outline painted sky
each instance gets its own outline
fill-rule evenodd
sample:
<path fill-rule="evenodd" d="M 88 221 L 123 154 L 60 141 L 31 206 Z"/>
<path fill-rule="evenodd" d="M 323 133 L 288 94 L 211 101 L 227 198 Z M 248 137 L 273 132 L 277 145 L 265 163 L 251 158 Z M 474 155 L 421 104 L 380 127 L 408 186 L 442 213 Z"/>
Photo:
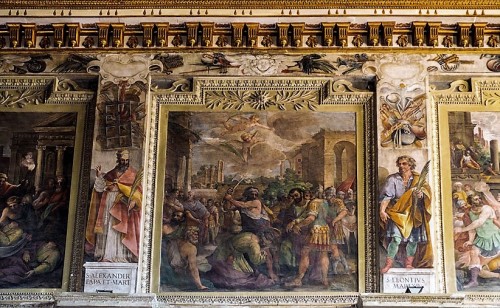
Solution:
<path fill-rule="evenodd" d="M 224 173 L 229 176 L 241 175 L 245 178 L 252 178 L 261 176 L 272 177 L 279 175 L 280 167 L 280 162 L 286 159 L 286 154 L 294 151 L 302 144 L 312 140 L 312 137 L 322 129 L 329 131 L 355 131 L 355 113 L 350 113 L 285 111 L 283 112 L 236 113 L 219 112 L 215 113 L 194 113 L 192 119 L 193 130 L 201 135 L 202 140 L 194 145 L 193 152 L 193 172 L 199 171 L 200 166 L 206 164 L 216 165 L 218 160 L 223 160 L 225 164 Z M 253 136 L 251 143 L 244 143 L 242 137 L 243 132 Z M 248 145 L 252 148 L 250 154 L 245 161 L 242 154 L 248 149 Z M 252 115 L 257 116 L 259 120 L 250 125 L 249 120 Z"/>
<path fill-rule="evenodd" d="M 480 127 L 483 129 L 483 133 L 484 139 L 489 141 L 494 140 L 500 140 L 500 118 L 499 120 L 500 112 L 471 112 L 471 118 L 472 122 L 478 125 L 475 127 Z"/>

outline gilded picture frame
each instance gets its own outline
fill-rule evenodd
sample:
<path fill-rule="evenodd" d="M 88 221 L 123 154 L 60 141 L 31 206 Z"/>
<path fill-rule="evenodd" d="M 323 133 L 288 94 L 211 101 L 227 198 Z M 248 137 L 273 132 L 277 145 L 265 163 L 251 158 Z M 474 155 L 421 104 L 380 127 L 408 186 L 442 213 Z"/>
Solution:
<path fill-rule="evenodd" d="M 481 212 L 487 213 L 495 211 L 496 202 L 490 197 L 495 193 L 496 177 L 494 153 L 496 116 L 500 110 L 498 106 L 498 99 L 500 91 L 497 78 L 489 77 L 473 77 L 469 79 L 436 79 L 432 81 L 433 86 L 432 93 L 435 113 L 439 120 L 440 125 L 435 127 L 441 148 L 435 154 L 441 171 L 440 186 L 443 244 L 445 271 L 445 286 L 448 293 L 455 293 L 463 295 L 466 302 L 476 303 L 481 302 L 491 302 L 498 295 L 498 288 L 493 278 L 496 269 L 487 266 L 495 257 L 483 257 L 484 250 L 475 255 L 481 245 L 476 242 L 484 237 L 481 230 L 484 224 L 492 221 L 492 217 L 472 226 L 472 222 L 477 220 Z M 476 230 L 472 234 L 467 229 Z"/>
<path fill-rule="evenodd" d="M 151 258 L 144 256 L 142 266 L 142 289 L 157 293 L 159 301 L 190 304 L 211 302 L 222 304 L 251 302 L 260 303 L 306 304 L 318 302 L 327 303 L 355 304 L 358 299 L 357 293 L 375 288 L 375 259 L 373 223 L 369 223 L 375 217 L 370 206 L 373 196 L 373 190 L 368 179 L 374 176 L 371 172 L 373 161 L 371 154 L 373 150 L 372 121 L 372 105 L 373 93 L 367 90 L 366 80 L 298 77 L 288 78 L 241 78 L 237 80 L 221 77 L 199 77 L 177 80 L 156 80 L 153 75 L 153 82 L 164 85 L 164 89 L 157 89 L 152 93 L 153 105 L 151 121 L 148 170 L 156 170 L 149 178 L 151 182 L 147 183 L 152 195 L 146 198 L 145 229 L 144 251 L 151 249 Z M 176 288 L 162 282 L 161 275 L 165 254 L 162 250 L 162 240 L 165 226 L 164 203 L 171 188 L 185 189 L 186 186 L 176 187 L 169 155 L 175 155 L 167 141 L 180 136 L 179 129 L 174 136 L 172 126 L 179 126 L 179 118 L 188 117 L 204 124 L 193 128 L 200 136 L 221 123 L 220 118 L 226 121 L 249 121 L 253 117 L 257 119 L 252 126 L 257 126 L 253 132 L 253 137 L 257 134 L 270 138 L 269 132 L 275 129 L 268 126 L 267 118 L 276 115 L 286 118 L 314 116 L 327 122 L 342 113 L 352 120 L 350 124 L 354 131 L 355 163 L 351 167 L 354 171 L 357 206 L 357 228 L 358 236 L 355 280 L 357 280 L 355 287 L 341 292 L 333 288 L 315 285 L 308 289 L 287 288 L 285 282 L 276 287 L 250 290 L 243 287 L 210 287 L 202 293 L 194 287 Z M 239 157 L 241 165 L 248 165 L 255 152 L 230 153 L 240 148 L 231 147 L 232 151 L 227 151 L 227 139 L 223 139 L 226 151 L 218 144 L 217 151 L 221 151 L 221 157 L 230 162 L 233 155 Z M 225 183 L 216 183 L 216 189 L 211 187 L 218 199 L 228 187 L 234 187 L 235 199 L 244 188 L 252 185 L 243 182 L 241 189 L 229 178 L 235 174 L 226 177 Z M 196 160 L 200 153 L 191 152 L 192 165 L 201 165 Z M 291 130 L 295 129 L 283 120 L 282 129 Z M 317 131 L 328 126 L 318 123 Z M 227 125 L 221 130 L 229 130 L 235 126 Z M 191 188 L 196 186 L 194 179 Z M 225 132 L 229 135 L 237 132 Z M 177 139 L 177 146 L 182 147 Z M 253 184 L 260 188 L 265 186 Z M 263 195 L 261 188 L 259 198 Z"/>
<path fill-rule="evenodd" d="M 2 102 L 1 116 L 3 125 L 2 134 L 2 166 L 6 168 L 4 177 L 13 189 L 9 191 L 7 200 L 13 205 L 16 200 L 20 202 L 15 209 L 2 210 L 8 224 L 14 223 L 19 227 L 30 226 L 30 230 L 23 230 L 23 236 L 27 236 L 27 242 L 13 254 L 2 258 L 4 274 L 0 298 L 14 302 L 22 300 L 54 301 L 54 294 L 79 289 L 78 280 L 81 276 L 83 247 L 83 240 L 78 235 L 82 227 L 85 213 L 82 196 L 86 196 L 87 190 L 82 172 L 89 165 L 84 153 L 89 151 L 89 137 L 93 124 L 89 125 L 88 115 L 94 98 L 94 92 L 85 89 L 92 83 L 91 78 L 82 78 L 78 81 L 65 79 L 62 75 L 57 78 L 50 76 L 0 78 Z M 31 218 L 27 217 L 25 213 L 32 213 Z"/>

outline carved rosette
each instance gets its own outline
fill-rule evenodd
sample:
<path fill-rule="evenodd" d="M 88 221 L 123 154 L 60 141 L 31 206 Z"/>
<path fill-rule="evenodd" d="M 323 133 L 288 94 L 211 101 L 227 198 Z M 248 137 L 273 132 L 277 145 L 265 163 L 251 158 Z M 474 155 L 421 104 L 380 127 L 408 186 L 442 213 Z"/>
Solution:
<path fill-rule="evenodd" d="M 156 94 L 157 101 L 162 104 L 177 104 L 186 103 L 199 105 L 203 104 L 207 109 L 234 110 L 252 109 L 257 110 L 299 110 L 303 109 L 316 110 L 319 105 L 330 104 L 363 104 L 370 100 L 373 94 L 365 90 L 356 89 L 350 82 L 340 80 L 335 82 L 327 78 L 317 78 L 313 79 L 297 78 L 248 79 L 220 78 L 216 79 L 194 78 L 193 92 L 178 92 L 174 96 L 170 89 L 170 95 L 160 90 Z M 184 89 L 190 88 L 184 85 Z"/>

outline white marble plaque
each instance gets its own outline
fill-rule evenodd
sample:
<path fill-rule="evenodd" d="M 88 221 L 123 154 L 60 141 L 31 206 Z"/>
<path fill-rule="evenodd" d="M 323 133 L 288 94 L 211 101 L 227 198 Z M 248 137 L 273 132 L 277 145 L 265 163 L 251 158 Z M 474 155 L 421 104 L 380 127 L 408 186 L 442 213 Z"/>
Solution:
<path fill-rule="evenodd" d="M 433 269 L 428 269 L 416 268 L 412 269 L 398 268 L 391 268 L 387 273 L 383 274 L 383 293 L 436 293 L 436 288 L 435 273 Z"/>
<path fill-rule="evenodd" d="M 84 292 L 103 293 L 135 293 L 136 289 L 137 264 L 133 263 L 120 263 L 98 262 L 88 262 L 84 264 L 85 270 L 85 277 Z"/>

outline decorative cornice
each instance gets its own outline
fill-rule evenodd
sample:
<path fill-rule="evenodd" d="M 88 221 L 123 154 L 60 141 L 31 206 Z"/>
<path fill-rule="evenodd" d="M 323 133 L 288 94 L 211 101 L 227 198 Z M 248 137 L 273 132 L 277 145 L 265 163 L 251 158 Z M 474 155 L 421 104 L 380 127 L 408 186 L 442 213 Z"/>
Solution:
<path fill-rule="evenodd" d="M 63 292 L 55 295 L 58 306 L 97 306 L 118 307 L 134 306 L 135 307 L 156 307 L 156 295 L 152 294 L 135 294 L 131 295 L 123 294 L 107 294 L 85 293 L 73 293 Z"/>
<path fill-rule="evenodd" d="M 16 292 L 18 293 L 0 294 L 0 298 L 3 306 L 15 307 L 28 302 L 37 307 L 50 307 L 61 306 L 87 306 L 91 305 L 113 307 L 120 307 L 133 305 L 143 307 L 156 307 L 160 305 L 211 305 L 219 307 L 223 305 L 265 306 L 278 305 L 301 305 L 314 306 L 357 307 L 361 302 L 365 306 L 375 306 L 394 307 L 399 304 L 401 306 L 424 306 L 469 307 L 481 305 L 495 306 L 500 299 L 498 294 L 448 294 L 442 295 L 394 294 L 347 293 L 331 295 L 324 294 L 312 295 L 289 293 L 279 295 L 270 293 L 266 294 L 245 295 L 217 294 L 209 293 L 197 294 L 193 293 L 188 296 L 183 296 L 179 294 L 154 294 L 150 293 L 129 295 L 124 294 L 116 295 L 104 294 L 55 292 L 57 293 L 30 293 Z"/>
<path fill-rule="evenodd" d="M 8 305 L 9 303 L 12 307 L 19 306 L 23 303 L 30 302 L 36 302 L 42 307 L 46 306 L 41 304 L 44 303 L 49 307 L 54 306 L 55 301 L 54 292 L 35 293 L 29 292 L 19 292 L 11 291 L 7 293 L 0 293 L 0 300 L 2 307 L 4 304 Z"/>
<path fill-rule="evenodd" d="M 401 305 L 399 307 L 403 306 L 407 306 L 411 304 L 412 307 L 419 306 L 435 306 L 440 305 L 451 304 L 455 307 L 460 307 L 461 304 L 463 304 L 463 297 L 459 296 L 437 295 L 427 295 L 413 294 L 410 296 L 407 294 L 402 295 L 396 294 L 363 294 L 362 297 L 363 304 L 366 306 L 377 306 L 386 307 L 391 306 L 391 307 L 395 306 L 395 303 L 399 303 Z"/>
<path fill-rule="evenodd" d="M 380 0 L 376 1 L 364 0 L 355 1 L 345 0 L 271 0 L 263 2 L 260 0 L 248 0 L 243 2 L 236 0 L 131 0 L 112 1 L 94 0 L 80 0 L 76 1 L 68 0 L 48 0 L 43 2 L 35 0 L 3 0 L 3 6 L 11 8 L 65 8 L 65 9 L 102 7 L 109 8 L 233 8 L 237 9 L 264 8 L 303 9 L 308 8 L 347 8 L 372 9 L 377 8 L 410 9 L 479 9 L 498 9 L 498 1 L 494 0 L 478 0 L 474 1 L 460 0 L 451 1 L 447 0 L 436 0 L 430 2 L 426 0 Z"/>
<path fill-rule="evenodd" d="M 397 16 L 371 16 L 367 18 L 357 19 L 357 23 L 352 23 L 347 15 L 317 15 L 323 22 L 311 23 L 310 17 L 296 16 L 271 16 L 280 22 L 272 23 L 259 23 L 259 17 L 247 16 L 249 19 L 242 20 L 240 16 L 201 16 L 194 20 L 189 16 L 179 16 L 175 18 L 182 21 L 178 24 L 170 24 L 164 20 L 171 20 L 165 16 L 122 16 L 115 12 L 98 19 L 87 11 L 86 16 L 63 16 L 63 12 L 54 11 L 53 16 L 16 16 L 19 12 L 1 18 L 8 22 L 0 25 L 0 51 L 45 50 L 84 49 L 104 51 L 159 50 L 237 50 L 241 49 L 284 50 L 316 49 L 324 51 L 330 50 L 361 49 L 386 51 L 390 48 L 427 50 L 438 53 L 438 49 L 478 51 L 483 50 L 484 54 L 496 50 L 500 39 L 500 24 L 495 19 L 477 15 L 459 16 L 464 22 L 450 24 L 450 20 L 433 15 L 404 17 L 409 23 L 397 23 Z M 224 18 L 224 23 L 216 22 Z"/>
<path fill-rule="evenodd" d="M 317 78 L 313 79 L 299 78 L 272 78 L 267 79 L 251 78 L 241 78 L 237 79 L 231 78 L 194 78 L 193 85 L 193 92 L 176 92 L 179 91 L 189 91 L 188 80 L 178 80 L 169 90 L 156 90 L 155 97 L 160 104 L 179 104 L 204 105 L 207 109 L 230 110 L 241 110 L 245 108 L 250 108 L 256 110 L 268 110 L 272 109 L 283 110 L 299 110 L 303 109 L 316 110 L 319 105 L 334 104 L 364 104 L 372 98 L 373 93 L 365 90 L 357 89 L 349 81 L 343 80 L 334 81 L 330 78 Z"/>
<path fill-rule="evenodd" d="M 493 106 L 498 107 L 500 104 L 500 80 L 491 78 L 493 79 L 482 79 L 478 80 L 474 79 L 472 80 L 473 84 L 473 88 L 479 96 L 481 101 L 487 106 Z"/>
<path fill-rule="evenodd" d="M 0 79 L 0 89 L 4 89 L 0 93 L 0 106 L 9 107 L 17 107 L 22 108 L 31 104 L 35 105 L 45 103 L 49 95 L 48 94 L 52 80 L 48 79 L 12 79 Z"/>
<path fill-rule="evenodd" d="M 358 293 L 342 293 L 344 294 L 333 295 L 319 294 L 315 295 L 307 294 L 284 294 L 278 295 L 274 294 L 260 295 L 226 295 L 208 294 L 183 296 L 178 294 L 158 295 L 157 300 L 162 303 L 166 303 L 180 305 L 194 305 L 198 304 L 209 305 L 243 305 L 247 306 L 276 305 L 333 305 L 336 307 L 355 307 L 359 304 L 360 298 Z"/>
<path fill-rule="evenodd" d="M 93 99 L 94 95 L 93 91 L 85 91 L 71 81 L 59 80 L 53 77 L 27 77 L 19 78 L 11 77 L 9 78 L 0 78 L 0 106 L 9 107 L 17 107 L 22 108 L 27 105 L 48 104 L 85 104 L 89 102 Z"/>
<path fill-rule="evenodd" d="M 447 89 L 439 90 L 431 88 L 434 101 L 438 104 L 455 104 L 491 106 L 500 104 L 500 81 L 495 78 L 482 78 L 480 79 L 472 78 L 471 81 L 463 80 L 452 81 Z"/>
<path fill-rule="evenodd" d="M 407 294 L 361 294 L 360 296 L 364 306 L 397 307 L 421 307 L 425 306 L 432 307 L 446 306 L 447 307 L 483 307 L 495 307 L 500 300 L 500 296 L 496 293 L 475 294 L 455 293 L 456 294 L 440 295 L 429 295 L 413 294 L 410 296 Z"/>

